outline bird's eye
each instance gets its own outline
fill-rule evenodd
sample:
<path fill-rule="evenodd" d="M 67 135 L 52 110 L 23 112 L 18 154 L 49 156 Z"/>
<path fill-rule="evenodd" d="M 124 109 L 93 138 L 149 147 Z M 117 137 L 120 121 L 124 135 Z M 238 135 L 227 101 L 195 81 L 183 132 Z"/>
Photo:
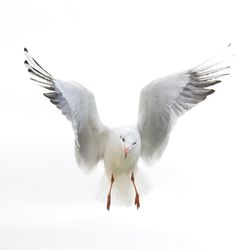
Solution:
<path fill-rule="evenodd" d="M 132 144 L 135 145 L 137 143 L 135 142 Z"/>
<path fill-rule="evenodd" d="M 126 139 L 122 138 L 123 142 L 125 142 L 125 140 Z"/>

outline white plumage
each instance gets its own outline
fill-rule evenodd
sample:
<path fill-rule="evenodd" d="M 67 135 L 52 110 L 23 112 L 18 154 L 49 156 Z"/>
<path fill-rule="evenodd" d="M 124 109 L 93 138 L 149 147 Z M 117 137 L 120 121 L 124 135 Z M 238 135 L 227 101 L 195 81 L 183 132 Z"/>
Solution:
<path fill-rule="evenodd" d="M 55 104 L 72 124 L 75 135 L 75 152 L 78 165 L 86 172 L 91 170 L 103 158 L 105 170 L 105 174 L 102 181 L 100 196 L 107 195 L 107 208 L 110 208 L 112 192 L 112 202 L 116 201 L 122 204 L 129 205 L 134 201 L 138 209 L 140 206 L 139 196 L 148 192 L 150 188 L 149 183 L 146 178 L 138 168 L 137 164 L 140 156 L 146 162 L 152 164 L 160 158 L 164 151 L 168 141 L 170 132 L 177 118 L 200 102 L 206 99 L 211 94 L 215 91 L 207 88 L 220 82 L 219 78 L 227 74 L 216 74 L 229 68 L 225 67 L 215 68 L 219 63 L 208 65 L 204 64 L 185 71 L 155 80 L 143 88 L 141 92 L 137 126 L 110 129 L 102 123 L 99 117 L 94 96 L 90 91 L 77 82 L 68 82 L 56 79 L 37 63 L 35 59 L 31 57 L 27 49 L 23 49 L 26 57 L 25 63 L 29 72 L 36 78 L 31 78 L 49 91 L 43 94 L 50 99 L 51 103 Z"/>

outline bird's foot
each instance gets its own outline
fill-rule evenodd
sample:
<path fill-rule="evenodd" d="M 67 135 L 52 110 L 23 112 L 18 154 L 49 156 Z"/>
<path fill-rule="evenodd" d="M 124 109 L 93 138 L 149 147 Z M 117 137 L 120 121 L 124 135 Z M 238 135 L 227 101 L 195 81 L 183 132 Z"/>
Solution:
<path fill-rule="evenodd" d="M 114 177 L 112 173 L 111 178 L 111 182 L 109 192 L 107 198 L 107 210 L 111 209 L 110 208 L 111 202 L 111 192 L 114 180 Z"/>
<path fill-rule="evenodd" d="M 110 193 L 107 197 L 107 210 L 111 209 L 110 208 L 111 202 L 111 196 Z"/>
<path fill-rule="evenodd" d="M 140 206 L 139 194 L 137 192 L 135 199 L 135 205 L 137 206 L 137 210 Z"/>

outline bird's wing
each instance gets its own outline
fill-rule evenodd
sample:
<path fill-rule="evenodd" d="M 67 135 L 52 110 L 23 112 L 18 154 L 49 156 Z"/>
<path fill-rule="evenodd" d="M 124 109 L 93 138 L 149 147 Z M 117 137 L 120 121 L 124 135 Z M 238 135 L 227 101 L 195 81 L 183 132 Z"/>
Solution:
<path fill-rule="evenodd" d="M 202 101 L 206 99 L 206 97 L 214 92 L 215 90 L 206 88 L 221 82 L 220 78 L 229 73 L 221 73 L 230 67 L 216 67 L 220 62 L 209 65 L 202 64 L 189 70 L 162 78 L 155 80 L 143 88 L 140 95 L 140 100 L 138 120 L 137 126 L 141 136 L 142 145 L 141 158 L 151 164 L 160 158 L 166 147 L 171 129 L 178 117 Z"/>
<path fill-rule="evenodd" d="M 26 59 L 24 63 L 27 67 L 29 72 L 35 77 L 31 80 L 38 82 L 44 89 L 50 90 L 43 95 L 50 99 L 51 103 L 57 106 L 72 124 L 75 135 L 75 144 L 76 158 L 79 166 L 83 166 L 83 170 L 89 170 L 96 165 L 103 155 L 109 131 L 107 127 L 102 124 L 98 114 L 94 96 L 93 94 L 79 83 L 64 81 L 53 78 L 51 74 L 47 72 L 44 68 L 40 66 L 34 58 L 32 58 L 27 49 L 24 49 Z"/>

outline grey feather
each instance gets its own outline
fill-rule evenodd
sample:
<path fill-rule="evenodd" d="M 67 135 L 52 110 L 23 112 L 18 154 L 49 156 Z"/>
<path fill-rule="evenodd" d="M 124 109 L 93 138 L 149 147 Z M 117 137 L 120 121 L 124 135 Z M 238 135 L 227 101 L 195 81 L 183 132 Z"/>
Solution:
<path fill-rule="evenodd" d="M 39 78 L 40 79 L 47 81 L 51 81 L 51 80 L 35 72 L 35 71 L 30 68 L 28 70 L 29 74 L 30 73 L 34 76 Z"/>
<path fill-rule="evenodd" d="M 50 99 L 54 99 L 58 98 L 58 94 L 55 92 L 50 92 L 48 93 L 44 93 L 43 95 L 48 98 Z"/>
<path fill-rule="evenodd" d="M 52 78 L 49 76 L 44 74 L 30 65 L 26 59 L 24 63 L 26 67 L 27 67 L 29 71 L 34 73 L 36 76 L 41 77 L 44 79 L 46 79 L 48 81 L 52 81 Z"/>
<path fill-rule="evenodd" d="M 220 78 L 224 76 L 229 75 L 228 73 L 224 73 L 226 74 L 214 75 L 210 75 L 206 77 L 204 76 L 200 77 L 196 77 L 197 80 L 200 81 L 206 81 L 214 79 Z"/>
<path fill-rule="evenodd" d="M 39 71 L 48 76 L 51 76 L 51 74 L 46 71 L 40 64 L 38 64 L 36 60 L 31 56 L 26 48 L 24 48 L 24 53 L 26 58 L 30 65 L 31 65 Z"/>
<path fill-rule="evenodd" d="M 32 78 L 30 78 L 30 80 L 35 81 L 35 82 L 43 84 L 43 85 L 52 86 L 53 82 L 50 82 L 46 81 L 46 82 Z"/>
<path fill-rule="evenodd" d="M 45 88 L 45 89 L 53 91 L 55 89 L 53 87 L 45 85 L 38 85 L 41 87 Z"/>
<path fill-rule="evenodd" d="M 196 72 L 196 76 L 198 77 L 207 75 L 216 73 L 222 71 L 223 71 L 230 68 L 230 66 L 226 66 L 228 67 L 223 67 L 211 70 L 201 72 L 200 74 L 200 72 Z"/>

